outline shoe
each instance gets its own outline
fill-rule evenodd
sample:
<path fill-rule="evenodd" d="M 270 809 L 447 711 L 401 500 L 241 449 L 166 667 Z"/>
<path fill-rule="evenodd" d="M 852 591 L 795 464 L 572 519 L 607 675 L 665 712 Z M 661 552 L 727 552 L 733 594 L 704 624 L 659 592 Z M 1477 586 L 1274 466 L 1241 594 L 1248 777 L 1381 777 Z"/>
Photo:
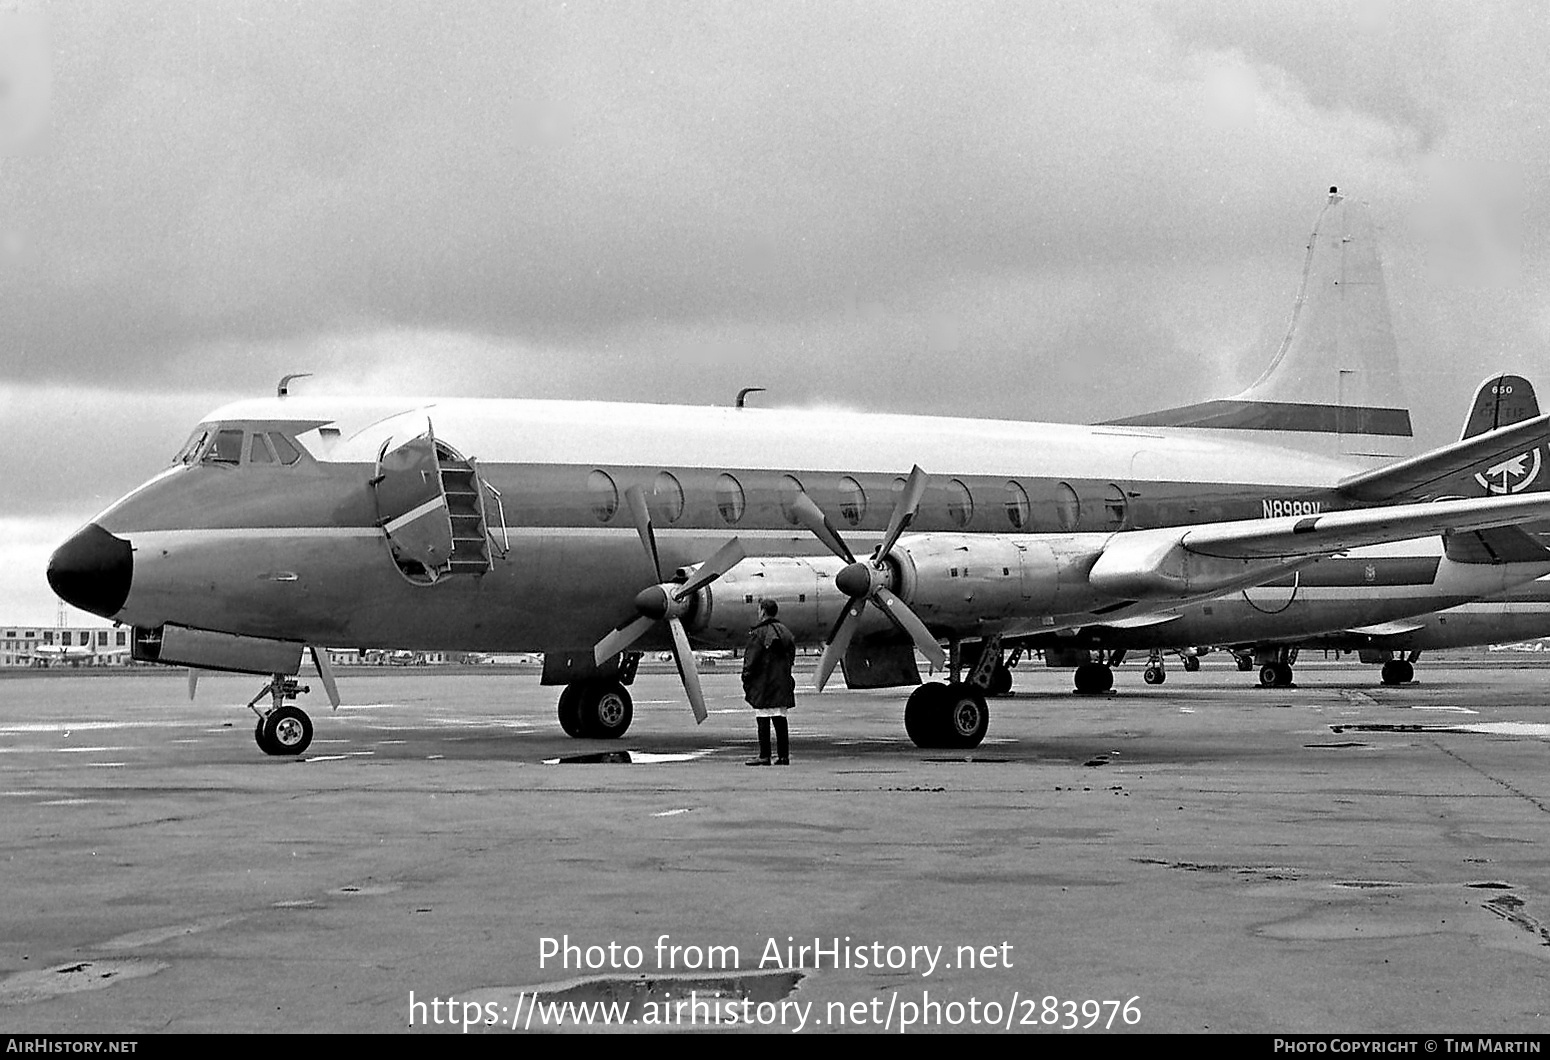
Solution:
<path fill-rule="evenodd" d="M 749 766 L 767 766 L 771 765 L 771 760 L 768 758 L 755 758 L 757 759 L 748 760 L 745 764 Z"/>
<path fill-rule="evenodd" d="M 785 757 L 775 759 L 774 765 L 784 766 L 788 766 L 790 762 L 789 758 Z"/>

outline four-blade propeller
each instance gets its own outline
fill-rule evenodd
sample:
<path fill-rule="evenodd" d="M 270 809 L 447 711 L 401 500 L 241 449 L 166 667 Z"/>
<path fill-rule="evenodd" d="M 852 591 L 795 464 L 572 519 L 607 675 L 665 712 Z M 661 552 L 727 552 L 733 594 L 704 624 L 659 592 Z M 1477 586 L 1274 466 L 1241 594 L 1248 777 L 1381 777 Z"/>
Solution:
<path fill-rule="evenodd" d="M 797 519 L 847 565 L 835 578 L 836 585 L 850 600 L 831 631 L 815 675 L 815 687 L 821 691 L 835 668 L 843 657 L 858 626 L 868 600 L 876 604 L 891 621 L 911 638 L 919 650 L 937 666 L 945 665 L 946 655 L 925 625 L 891 589 L 895 574 L 886 559 L 914 517 L 927 484 L 927 476 L 917 464 L 913 469 L 897 502 L 883 539 L 868 561 L 858 561 L 825 515 L 806 494 L 799 494 L 792 507 Z"/>
<path fill-rule="evenodd" d="M 599 666 L 626 649 L 660 621 L 665 621 L 670 631 L 673 655 L 697 722 L 703 722 L 707 716 L 704 696 L 691 647 L 681 619 L 693 605 L 696 593 L 719 578 L 745 557 L 738 538 L 731 539 L 681 583 L 664 581 L 655 535 L 645 497 L 638 485 L 625 490 L 625 498 L 658 582 L 637 593 L 635 604 L 639 617 L 609 634 L 594 646 L 594 659 Z"/>

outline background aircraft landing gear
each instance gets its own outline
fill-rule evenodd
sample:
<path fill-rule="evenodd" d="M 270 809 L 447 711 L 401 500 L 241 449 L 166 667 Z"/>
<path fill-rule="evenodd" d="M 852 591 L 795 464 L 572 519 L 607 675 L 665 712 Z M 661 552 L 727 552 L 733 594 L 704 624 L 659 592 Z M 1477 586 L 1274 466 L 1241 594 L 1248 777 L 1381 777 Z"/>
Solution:
<path fill-rule="evenodd" d="M 905 708 L 905 729 L 915 745 L 923 749 L 971 749 L 980 745 L 988 729 L 989 713 L 984 694 L 974 686 L 958 682 L 943 684 L 934 682 L 921 685 L 910 695 Z"/>
<path fill-rule="evenodd" d="M 1162 650 L 1153 650 L 1150 655 L 1145 669 L 1143 673 L 1143 680 L 1150 685 L 1160 685 L 1166 681 L 1166 672 Z"/>
<path fill-rule="evenodd" d="M 1282 662 L 1271 662 L 1260 667 L 1259 680 L 1262 687 L 1291 687 L 1293 683 L 1293 671 L 1290 663 Z"/>
<path fill-rule="evenodd" d="M 1182 666 L 1185 671 L 1191 673 L 1198 672 L 1201 667 L 1199 656 L 1186 654 L 1182 658 Z"/>
<path fill-rule="evenodd" d="M 247 705 L 258 714 L 255 730 L 255 742 L 264 753 L 274 756 L 295 756 L 305 752 L 313 737 L 313 725 L 308 715 L 295 705 L 285 702 L 310 691 L 310 687 L 300 685 L 295 679 L 281 675 L 276 675 Z M 259 713 L 255 704 L 266 695 L 272 696 L 272 705 L 270 711 Z"/>
<path fill-rule="evenodd" d="M 1413 664 L 1404 660 L 1392 660 L 1383 664 L 1381 670 L 1381 682 L 1386 685 L 1396 685 L 1408 683 L 1414 681 L 1414 671 Z"/>
<path fill-rule="evenodd" d="M 1111 691 L 1114 682 L 1113 671 L 1109 665 L 1101 662 L 1090 662 L 1077 666 L 1074 676 L 1075 694 L 1086 695 L 1096 695 Z"/>
<path fill-rule="evenodd" d="M 558 715 L 562 729 L 573 738 L 616 739 L 625 735 L 633 718 L 633 700 L 621 682 L 608 678 L 595 678 L 568 684 L 559 696 Z"/>

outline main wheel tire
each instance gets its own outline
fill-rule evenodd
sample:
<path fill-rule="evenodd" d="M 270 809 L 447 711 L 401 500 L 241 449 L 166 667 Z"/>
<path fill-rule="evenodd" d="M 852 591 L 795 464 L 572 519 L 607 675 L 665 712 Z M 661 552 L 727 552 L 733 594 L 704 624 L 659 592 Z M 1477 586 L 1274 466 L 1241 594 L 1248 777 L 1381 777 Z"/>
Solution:
<path fill-rule="evenodd" d="M 944 746 L 961 749 L 971 749 L 979 746 L 988 730 L 989 712 L 985 697 L 971 684 L 948 685 L 939 710 L 939 722 L 942 732 Z"/>
<path fill-rule="evenodd" d="M 945 736 L 945 707 L 948 691 L 947 686 L 936 682 L 921 684 L 909 695 L 905 709 L 904 722 L 907 735 L 917 747 L 925 749 L 942 747 Z"/>
<path fill-rule="evenodd" d="M 1109 666 L 1099 663 L 1086 663 L 1077 667 L 1074 677 L 1075 691 L 1080 694 L 1091 695 L 1108 691 L 1113 685 L 1113 673 Z"/>
<path fill-rule="evenodd" d="M 1253 660 L 1251 656 L 1239 655 L 1235 657 L 1237 668 L 1240 672 L 1250 672 L 1253 668 Z"/>
<path fill-rule="evenodd" d="M 295 706 L 284 705 L 268 713 L 263 720 L 262 734 L 266 753 L 283 756 L 298 756 L 307 749 L 313 737 L 313 726 L 307 714 Z"/>
<path fill-rule="evenodd" d="M 1144 670 L 1143 677 L 1146 684 L 1153 685 L 1159 685 L 1164 683 L 1166 679 L 1166 671 L 1161 667 L 1149 666 Z"/>
<path fill-rule="evenodd" d="M 1381 682 L 1386 685 L 1400 685 L 1413 680 L 1414 673 L 1412 664 L 1402 660 L 1393 660 L 1383 664 L 1381 671 Z"/>
<path fill-rule="evenodd" d="M 1279 664 L 1269 663 L 1261 667 L 1259 673 L 1259 682 L 1264 687 L 1275 687 L 1282 683 L 1281 678 Z"/>
<path fill-rule="evenodd" d="M 992 697 L 1002 697 L 1010 693 L 1013 683 L 1013 676 L 1011 670 L 1004 666 L 997 666 L 993 672 L 986 694 Z"/>
<path fill-rule="evenodd" d="M 1200 659 L 1196 656 L 1185 656 L 1182 661 L 1183 669 L 1187 672 L 1193 673 L 1199 671 L 1201 666 Z"/>
<path fill-rule="evenodd" d="M 1294 679 L 1293 669 L 1290 663 L 1283 662 L 1275 664 L 1279 673 L 1279 678 L 1278 685 L 1281 687 L 1291 687 Z"/>
<path fill-rule="evenodd" d="M 259 716 L 256 722 L 254 733 L 255 741 L 260 749 L 266 754 L 274 754 L 279 753 L 272 749 L 264 734 L 265 716 Z"/>
<path fill-rule="evenodd" d="M 633 703 L 628 691 L 616 681 L 598 681 L 585 684 L 579 697 L 579 722 L 582 736 L 595 739 L 616 739 L 623 736 L 628 729 L 633 717 Z"/>
<path fill-rule="evenodd" d="M 583 735 L 580 713 L 580 703 L 582 695 L 582 686 L 578 683 L 572 683 L 565 686 L 559 697 L 557 709 L 559 723 L 566 734 L 577 739 Z"/>

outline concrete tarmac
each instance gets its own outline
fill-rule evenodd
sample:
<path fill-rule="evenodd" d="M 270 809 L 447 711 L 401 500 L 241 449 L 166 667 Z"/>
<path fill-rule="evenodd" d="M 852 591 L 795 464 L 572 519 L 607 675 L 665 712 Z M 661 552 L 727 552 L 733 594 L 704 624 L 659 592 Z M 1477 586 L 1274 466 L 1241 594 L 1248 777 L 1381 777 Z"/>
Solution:
<path fill-rule="evenodd" d="M 1550 670 L 1418 667 L 1418 685 L 1383 689 L 1369 666 L 1301 664 L 1296 688 L 1270 691 L 1215 661 L 1150 688 L 1126 665 L 1111 696 L 1072 696 L 1069 671 L 1019 670 L 1014 697 L 992 701 L 991 735 L 976 752 L 921 752 L 903 736 L 899 691 L 799 694 L 790 768 L 747 769 L 755 729 L 732 671 L 706 672 L 711 720 L 696 728 L 673 674 L 641 674 L 632 731 L 617 743 L 565 738 L 536 676 L 391 671 L 341 677 L 345 706 L 332 715 L 320 693 L 302 699 L 318 729 L 301 760 L 264 757 L 242 706 L 261 681 L 207 677 L 191 705 L 180 673 L 0 679 L 0 1029 L 13 1032 L 330 1031 L 481 1031 L 603 1029 L 604 1016 L 630 1029 L 910 1030 L 1316 1032 L 1550 1033 L 1550 717 L 1543 692 Z M 591 752 L 613 761 L 552 763 Z M 603 1000 L 629 1008 L 557 1008 Z"/>

